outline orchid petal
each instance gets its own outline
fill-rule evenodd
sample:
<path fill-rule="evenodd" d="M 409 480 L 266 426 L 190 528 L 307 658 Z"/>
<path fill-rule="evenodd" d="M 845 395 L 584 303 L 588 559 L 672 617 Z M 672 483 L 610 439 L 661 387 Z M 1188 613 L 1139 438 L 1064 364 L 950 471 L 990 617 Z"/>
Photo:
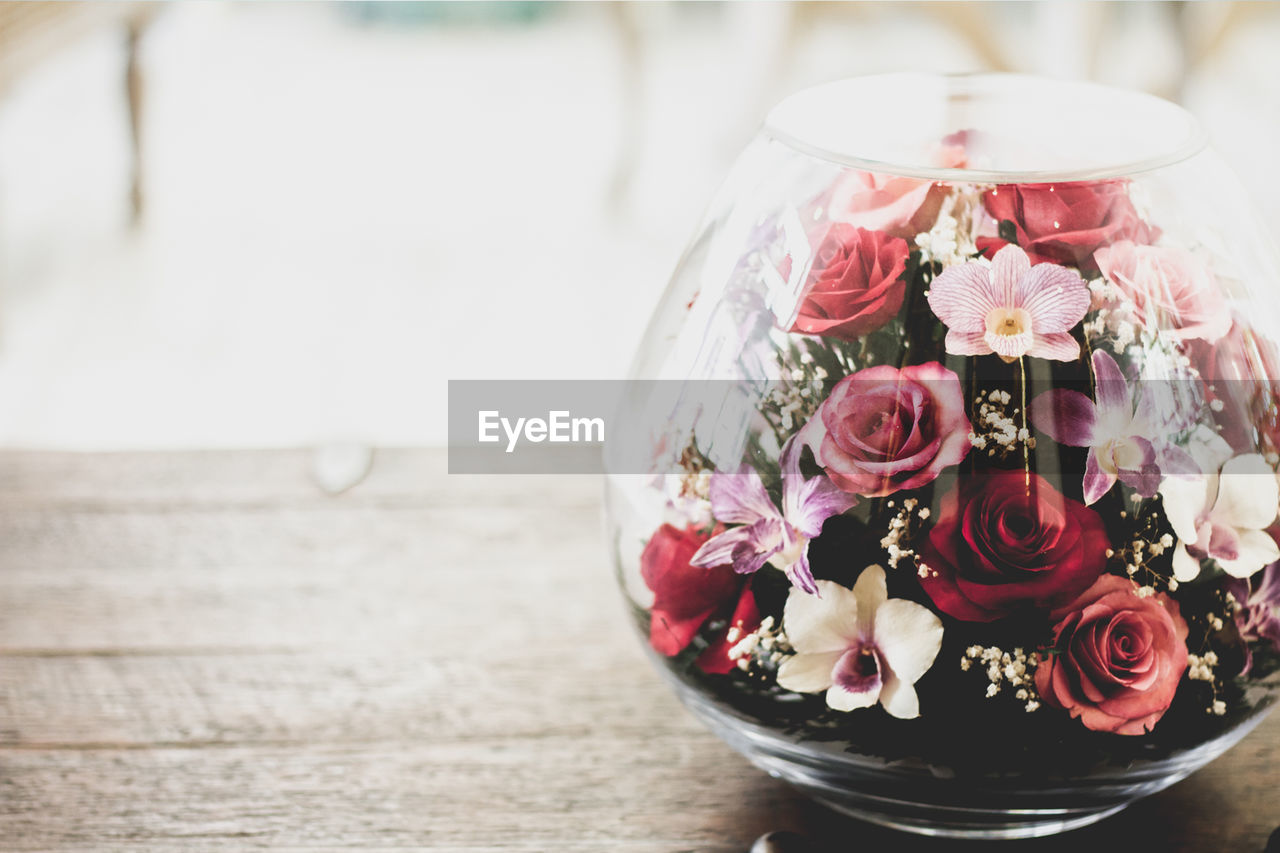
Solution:
<path fill-rule="evenodd" d="M 1145 466 L 1155 467 L 1155 452 L 1151 444 L 1147 439 L 1137 436 L 1128 436 L 1112 443 L 1112 451 L 1111 458 L 1116 469 L 1123 471 L 1138 472 L 1143 470 Z"/>
<path fill-rule="evenodd" d="M 930 283 L 928 301 L 932 311 L 953 333 L 983 333 L 987 316 L 998 307 L 989 269 L 983 264 L 975 262 L 949 266 Z"/>
<path fill-rule="evenodd" d="M 1205 474 L 1192 455 L 1180 447 L 1173 445 L 1166 445 L 1159 451 L 1159 468 L 1164 476 L 1193 477 Z"/>
<path fill-rule="evenodd" d="M 1140 465 L 1130 469 L 1121 468 L 1118 472 L 1119 479 L 1132 488 L 1143 498 L 1153 497 L 1158 491 L 1161 481 L 1161 471 L 1158 465 L 1153 461 L 1144 461 Z M 1129 439 L 1136 443 L 1144 444 L 1150 449 L 1150 443 L 1142 439 Z M 1154 450 L 1150 451 L 1150 456 L 1154 459 Z"/>
<path fill-rule="evenodd" d="M 984 334 L 983 339 L 989 350 L 1002 358 L 1010 361 L 1022 356 L 1033 350 L 1036 339 L 1031 329 L 1020 333 L 1010 335 L 988 332 Z"/>
<path fill-rule="evenodd" d="M 832 674 L 836 663 L 845 651 L 841 649 L 832 651 L 816 653 L 798 653 L 787 658 L 779 665 L 776 679 L 779 686 L 786 690 L 802 693 L 816 693 L 831 687 L 833 680 Z"/>
<path fill-rule="evenodd" d="M 1035 335 L 1034 342 L 1027 354 L 1039 358 L 1069 362 L 1079 359 L 1080 349 L 1079 343 L 1069 333 L 1065 332 L 1052 332 Z"/>
<path fill-rule="evenodd" d="M 892 673 L 909 685 L 918 680 L 932 665 L 941 647 L 944 627 L 939 618 L 926 607 L 905 599 L 890 599 L 882 604 L 875 613 L 874 632 L 875 641 Z"/>
<path fill-rule="evenodd" d="M 861 630 L 868 633 L 873 633 L 877 611 L 888 600 L 885 570 L 880 565 L 870 565 L 861 572 L 852 591 L 856 601 L 858 623 Z"/>
<path fill-rule="evenodd" d="M 882 686 L 882 682 L 876 682 L 874 688 L 856 692 L 848 690 L 837 684 L 833 683 L 826 693 L 826 699 L 828 706 L 835 710 L 842 711 L 849 711 L 873 706 L 879 699 Z"/>
<path fill-rule="evenodd" d="M 816 415 L 807 421 L 793 437 L 797 445 L 809 448 L 816 458 L 818 453 L 827 434 L 825 423 L 820 415 Z"/>
<path fill-rule="evenodd" d="M 882 686 L 879 699 L 885 709 L 890 715 L 900 719 L 913 719 L 919 717 L 919 699 L 913 685 L 891 673 Z"/>
<path fill-rule="evenodd" d="M 820 594 L 811 570 L 808 558 L 808 544 L 806 542 L 800 555 L 791 565 L 786 568 L 785 573 L 793 586 L 808 594 L 816 596 Z"/>
<path fill-rule="evenodd" d="M 703 568 L 725 565 L 732 565 L 736 573 L 747 574 L 757 572 L 782 545 L 781 522 L 774 519 L 762 519 L 754 524 L 730 529 L 711 538 L 696 551 L 690 561 L 690 565 Z"/>
<path fill-rule="evenodd" d="M 1123 373 L 1111 355 L 1102 350 L 1094 350 L 1091 359 L 1095 380 L 1097 405 L 1100 417 L 1106 418 L 1113 412 L 1120 414 L 1126 423 L 1131 421 L 1133 414 L 1132 396 Z"/>
<path fill-rule="evenodd" d="M 1228 575 L 1239 578 L 1247 578 L 1266 566 L 1280 558 L 1280 549 L 1270 535 L 1261 530 L 1238 531 L 1237 558 L 1233 559 L 1218 558 L 1218 563 Z"/>
<path fill-rule="evenodd" d="M 878 698 L 885 676 L 886 667 L 879 651 L 874 645 L 862 643 L 849 648 L 837 662 L 832 672 L 832 685 L 849 694 L 872 694 Z"/>
<path fill-rule="evenodd" d="M 1089 453 L 1083 478 L 1083 497 L 1085 505 L 1091 505 L 1105 495 L 1112 487 L 1116 481 L 1118 475 L 1103 470 L 1099 462 L 1098 453 L 1095 449 Z"/>
<path fill-rule="evenodd" d="M 819 580 L 815 582 L 819 595 L 811 595 L 796 589 L 791 590 L 784 606 L 783 623 L 788 639 L 795 650 L 800 653 L 842 652 L 859 639 L 858 602 L 853 591 L 830 581 Z"/>
<path fill-rule="evenodd" d="M 1016 245 L 1011 243 L 998 251 L 992 259 L 990 278 L 997 306 L 1006 307 L 1023 307 L 1021 302 L 1017 299 L 1019 282 L 1031 272 L 1032 268 L 1027 253 Z"/>
<path fill-rule="evenodd" d="M 1085 394 L 1067 389 L 1053 389 L 1044 392 L 1033 399 L 1028 407 L 1028 414 L 1033 425 L 1057 443 L 1078 447 L 1089 447 L 1092 443 L 1097 413 L 1095 404 Z"/>
<path fill-rule="evenodd" d="M 759 476 L 753 469 L 744 472 L 732 474 L 717 472 L 712 475 L 709 490 L 709 495 L 714 515 L 720 522 L 750 524 L 762 518 L 779 518 L 780 514 L 769 497 Z"/>
<path fill-rule="evenodd" d="M 1210 483 L 1208 477 L 1201 475 L 1194 477 L 1167 477 L 1162 481 L 1159 491 L 1162 497 L 1165 515 L 1178 538 L 1189 544 L 1195 544 L 1198 539 L 1198 528 L 1200 515 L 1204 512 Z"/>
<path fill-rule="evenodd" d="M 824 522 L 830 517 L 842 514 L 857 503 L 857 497 L 840 489 L 825 476 L 816 476 L 791 491 L 792 501 L 784 500 L 784 505 L 793 502 L 795 506 L 786 506 L 786 520 L 807 537 L 812 538 L 820 535 Z M 789 486 L 784 483 L 784 491 Z"/>
<path fill-rule="evenodd" d="M 797 440 L 797 435 L 792 435 L 782 446 L 779 460 L 780 466 L 780 471 L 784 486 L 784 492 L 786 492 L 788 483 L 802 480 L 799 464 L 804 444 Z M 785 507 L 785 495 L 784 497 L 784 509 Z"/>
<path fill-rule="evenodd" d="M 1212 514 L 1215 519 L 1232 526 L 1250 529 L 1260 529 L 1269 525 L 1275 520 L 1280 502 L 1280 486 L 1274 472 L 1260 454 L 1244 454 L 1233 458 L 1223 465 L 1219 479 L 1219 490 Z"/>
<path fill-rule="evenodd" d="M 1241 545 L 1239 533 L 1236 529 L 1222 525 L 1213 525 L 1211 531 L 1208 544 L 1206 549 L 1210 556 L 1221 562 L 1238 560 L 1240 556 L 1240 549 Z"/>
<path fill-rule="evenodd" d="M 1280 565 L 1268 566 L 1268 570 L 1263 574 L 1254 591 L 1251 599 L 1263 604 L 1272 609 L 1280 608 Z"/>
<path fill-rule="evenodd" d="M 1175 578 L 1180 582 L 1185 583 L 1195 579 L 1201 571 L 1200 561 L 1189 554 L 1183 542 L 1179 541 L 1175 547 L 1172 563 Z"/>
<path fill-rule="evenodd" d="M 990 354 L 994 351 L 986 341 L 985 331 L 977 331 L 965 332 L 949 329 L 945 339 L 945 349 L 948 354 L 963 356 L 977 356 Z"/>
<path fill-rule="evenodd" d="M 1047 263 L 1042 263 L 1030 268 L 1017 282 L 1014 292 L 1014 300 L 1011 304 L 1024 308 L 1033 317 L 1033 330 L 1037 335 L 1064 332 L 1076 325 L 1083 318 L 1089 307 L 1091 295 L 1086 284 L 1079 275 L 1063 267 Z"/>

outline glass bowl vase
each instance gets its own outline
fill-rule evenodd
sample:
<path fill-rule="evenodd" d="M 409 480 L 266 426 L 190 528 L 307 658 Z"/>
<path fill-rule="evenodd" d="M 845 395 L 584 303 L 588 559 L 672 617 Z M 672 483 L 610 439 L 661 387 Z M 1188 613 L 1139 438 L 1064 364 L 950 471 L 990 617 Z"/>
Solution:
<path fill-rule="evenodd" d="M 1276 260 L 1241 191 L 1186 111 L 1148 95 L 1013 75 L 938 76 L 905 74 L 836 81 L 785 99 L 739 159 L 680 263 L 649 327 L 606 452 L 609 530 L 618 577 L 655 666 L 689 709 L 756 765 L 846 814 L 920 833 L 991 838 L 1045 835 L 1093 822 L 1188 775 L 1244 737 L 1270 707 L 1280 667 L 1277 367 Z"/>

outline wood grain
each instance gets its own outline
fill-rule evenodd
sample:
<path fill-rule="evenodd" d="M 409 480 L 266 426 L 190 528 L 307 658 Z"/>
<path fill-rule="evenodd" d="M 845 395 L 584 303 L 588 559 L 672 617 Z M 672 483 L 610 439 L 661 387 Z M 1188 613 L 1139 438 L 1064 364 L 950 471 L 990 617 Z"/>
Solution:
<path fill-rule="evenodd" d="M 744 851 L 763 832 L 785 828 L 807 834 L 824 850 L 980 850 L 988 847 L 910 839 L 831 815 L 753 768 L 692 721 L 649 669 L 604 562 L 598 480 L 582 477 L 448 477 L 438 451 L 379 450 L 368 479 L 342 496 L 327 496 L 310 481 L 308 451 L 124 454 L 0 453 L 0 847 L 6 850 L 427 849 L 446 851 Z M 1168 791 L 1102 824 L 1058 839 L 1003 845 L 1006 850 L 1113 850 L 1140 837 L 1147 849 L 1260 851 L 1280 818 L 1280 716 L 1219 761 Z"/>

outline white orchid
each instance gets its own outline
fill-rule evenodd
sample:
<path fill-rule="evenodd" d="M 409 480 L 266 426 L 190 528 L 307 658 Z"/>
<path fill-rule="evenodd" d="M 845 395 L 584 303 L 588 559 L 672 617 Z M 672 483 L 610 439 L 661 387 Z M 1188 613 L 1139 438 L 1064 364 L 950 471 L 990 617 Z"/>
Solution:
<path fill-rule="evenodd" d="M 940 649 L 943 632 L 942 622 L 929 609 L 906 599 L 888 599 L 884 568 L 874 564 L 863 571 L 852 590 L 829 581 L 817 580 L 818 596 L 793 588 L 784 607 L 783 625 L 788 640 L 797 653 L 781 663 L 776 681 L 784 689 L 804 693 L 826 692 L 826 703 L 835 710 L 848 711 L 881 703 L 889 714 L 906 720 L 919 716 L 919 701 L 913 685 L 931 666 Z"/>
<path fill-rule="evenodd" d="M 1179 540 L 1172 561 L 1175 578 L 1180 582 L 1192 580 L 1200 573 L 1201 560 L 1212 557 L 1231 577 L 1246 578 L 1280 558 L 1280 549 L 1265 529 L 1276 519 L 1280 498 L 1280 487 L 1273 469 L 1260 454 L 1242 454 L 1228 459 L 1219 470 L 1208 468 L 1212 473 L 1190 477 L 1169 477 L 1162 482 L 1160 490 L 1167 518 Z"/>

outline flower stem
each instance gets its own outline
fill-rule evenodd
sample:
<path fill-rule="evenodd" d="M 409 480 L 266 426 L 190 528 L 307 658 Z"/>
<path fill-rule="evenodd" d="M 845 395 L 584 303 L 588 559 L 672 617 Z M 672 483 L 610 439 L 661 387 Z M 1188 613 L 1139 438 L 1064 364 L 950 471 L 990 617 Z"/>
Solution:
<path fill-rule="evenodd" d="M 1021 441 L 1024 460 L 1024 481 L 1028 496 L 1030 495 L 1030 467 L 1028 442 L 1029 438 L 1027 411 L 1025 356 L 1019 356 L 1018 362 L 1019 366 L 1020 415 L 1022 431 Z"/>

